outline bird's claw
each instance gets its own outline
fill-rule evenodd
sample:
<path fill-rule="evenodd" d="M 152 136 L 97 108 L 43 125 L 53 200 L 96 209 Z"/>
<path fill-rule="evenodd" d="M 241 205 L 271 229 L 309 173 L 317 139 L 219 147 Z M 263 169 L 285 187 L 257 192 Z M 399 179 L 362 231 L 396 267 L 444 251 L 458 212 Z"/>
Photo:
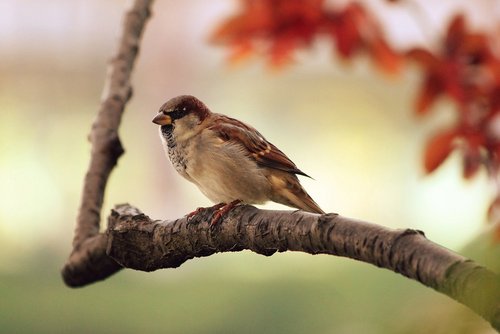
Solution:
<path fill-rule="evenodd" d="M 231 202 L 226 204 L 224 203 L 220 203 L 213 207 L 217 210 L 214 213 L 210 222 L 210 228 L 213 229 L 219 222 L 221 218 L 241 202 L 241 200 L 235 200 Z"/>
<path fill-rule="evenodd" d="M 195 216 L 196 216 L 199 214 L 201 214 L 206 211 L 209 210 L 213 209 L 217 213 L 219 209 L 225 206 L 227 204 L 223 203 L 219 203 L 211 207 L 199 207 L 195 210 L 187 214 L 186 217 L 188 223 L 192 223 Z"/>
<path fill-rule="evenodd" d="M 211 229 L 218 224 L 222 217 L 241 202 L 240 200 L 236 200 L 229 203 L 220 203 L 208 208 L 203 207 L 199 207 L 195 210 L 187 214 L 186 217 L 188 223 L 192 223 L 194 217 L 203 212 L 207 210 L 215 210 L 210 220 L 210 227 Z"/>
<path fill-rule="evenodd" d="M 193 218 L 197 215 L 201 213 L 207 209 L 207 208 L 202 207 L 198 207 L 197 209 L 191 212 L 186 215 L 187 223 L 192 223 Z"/>

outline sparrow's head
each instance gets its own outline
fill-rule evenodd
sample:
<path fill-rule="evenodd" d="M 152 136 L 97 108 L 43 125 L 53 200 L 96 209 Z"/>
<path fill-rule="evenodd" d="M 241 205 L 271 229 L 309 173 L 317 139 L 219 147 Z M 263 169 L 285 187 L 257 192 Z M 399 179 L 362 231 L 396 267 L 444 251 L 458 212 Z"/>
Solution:
<path fill-rule="evenodd" d="M 153 123 L 163 126 L 171 126 L 183 128 L 187 130 L 191 129 L 202 122 L 209 114 L 210 112 L 203 102 L 202 102 L 195 97 L 190 95 L 181 95 L 171 99 L 162 105 L 157 115 L 153 120 Z"/>

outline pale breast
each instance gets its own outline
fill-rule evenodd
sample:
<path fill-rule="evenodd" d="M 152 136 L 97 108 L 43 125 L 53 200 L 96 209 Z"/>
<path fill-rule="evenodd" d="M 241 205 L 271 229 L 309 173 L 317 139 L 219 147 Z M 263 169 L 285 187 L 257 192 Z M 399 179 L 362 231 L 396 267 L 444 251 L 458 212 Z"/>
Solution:
<path fill-rule="evenodd" d="M 196 162 L 192 164 L 188 164 L 186 171 L 202 192 L 212 201 L 216 203 L 222 202 L 227 203 L 236 200 L 240 200 L 246 203 L 253 204 L 258 204 L 263 203 L 269 200 L 270 184 L 260 168 L 253 159 L 248 156 L 241 145 L 229 142 L 225 142 L 207 132 L 194 142 L 191 148 L 195 152 Z"/>
<path fill-rule="evenodd" d="M 250 204 L 260 204 L 270 200 L 271 185 L 261 169 L 257 164 L 255 160 L 248 156 L 244 149 L 240 144 L 222 140 L 209 131 L 180 140 L 177 134 L 173 135 L 174 127 L 161 126 L 162 139 L 172 165 L 180 175 L 197 185 L 202 193 L 215 203 L 227 203 L 237 200 Z"/>

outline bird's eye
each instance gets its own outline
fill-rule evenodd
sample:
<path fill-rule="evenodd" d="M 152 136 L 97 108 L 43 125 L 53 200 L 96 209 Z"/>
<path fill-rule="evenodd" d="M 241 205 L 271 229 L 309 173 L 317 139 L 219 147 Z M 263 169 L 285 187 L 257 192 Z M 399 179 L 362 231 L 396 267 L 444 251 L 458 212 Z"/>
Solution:
<path fill-rule="evenodd" d="M 171 118 L 175 120 L 175 119 L 179 119 L 183 117 L 187 114 L 187 108 L 183 107 L 185 108 L 177 108 L 170 112 L 169 114 Z"/>

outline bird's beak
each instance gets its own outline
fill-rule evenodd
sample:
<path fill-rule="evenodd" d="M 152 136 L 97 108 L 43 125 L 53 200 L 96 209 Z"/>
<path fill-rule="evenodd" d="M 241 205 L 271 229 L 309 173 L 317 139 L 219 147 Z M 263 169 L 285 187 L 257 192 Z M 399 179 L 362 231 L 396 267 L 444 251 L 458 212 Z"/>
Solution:
<path fill-rule="evenodd" d="M 158 113 L 152 121 L 154 123 L 160 125 L 168 125 L 172 124 L 172 120 L 170 116 L 162 113 Z"/>

